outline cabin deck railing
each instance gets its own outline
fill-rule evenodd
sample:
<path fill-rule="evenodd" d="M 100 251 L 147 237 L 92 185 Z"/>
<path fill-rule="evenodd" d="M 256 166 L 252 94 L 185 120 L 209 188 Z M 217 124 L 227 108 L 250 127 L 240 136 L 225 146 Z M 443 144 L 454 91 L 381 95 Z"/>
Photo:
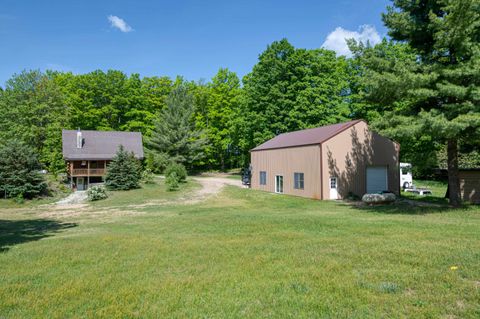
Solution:
<path fill-rule="evenodd" d="M 106 169 L 102 168 L 93 168 L 89 169 L 85 168 L 86 169 L 80 168 L 82 169 L 72 169 L 71 174 L 73 176 L 77 175 L 86 176 L 101 176 L 105 175 Z"/>

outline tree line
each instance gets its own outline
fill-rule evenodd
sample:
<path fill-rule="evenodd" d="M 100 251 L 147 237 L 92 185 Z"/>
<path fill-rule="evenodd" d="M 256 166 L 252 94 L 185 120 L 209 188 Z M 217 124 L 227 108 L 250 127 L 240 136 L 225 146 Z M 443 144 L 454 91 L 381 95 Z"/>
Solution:
<path fill-rule="evenodd" d="M 148 166 L 161 171 L 172 159 L 184 164 L 190 169 L 226 169 L 248 165 L 250 149 L 280 133 L 335 123 L 352 119 L 365 119 L 377 131 L 401 143 L 401 161 L 412 162 L 417 174 L 426 174 L 429 168 L 446 166 L 449 170 L 449 184 L 454 193 L 458 193 L 457 168 L 464 166 L 480 166 L 480 87 L 480 5 L 478 0 L 444 1 L 410 1 L 395 0 L 382 17 L 391 37 L 376 45 L 348 41 L 353 57 L 336 56 L 335 51 L 296 48 L 285 39 L 271 43 L 258 57 L 258 61 L 251 71 L 241 79 L 231 70 L 222 67 L 210 81 L 189 81 L 181 77 L 142 77 L 138 74 L 128 75 L 118 70 L 96 71 L 85 74 L 51 71 L 26 71 L 13 75 L 0 90 L 0 141 L 19 139 L 35 151 L 43 166 L 52 171 L 65 169 L 61 154 L 61 129 L 141 131 L 144 135 Z"/>

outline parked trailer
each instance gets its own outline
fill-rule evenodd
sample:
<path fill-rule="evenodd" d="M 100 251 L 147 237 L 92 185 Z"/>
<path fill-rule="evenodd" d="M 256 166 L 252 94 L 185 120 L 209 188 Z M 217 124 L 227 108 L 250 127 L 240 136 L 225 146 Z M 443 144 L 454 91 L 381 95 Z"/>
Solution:
<path fill-rule="evenodd" d="M 412 165 L 409 163 L 400 163 L 400 187 L 404 189 L 412 188 L 413 184 Z"/>

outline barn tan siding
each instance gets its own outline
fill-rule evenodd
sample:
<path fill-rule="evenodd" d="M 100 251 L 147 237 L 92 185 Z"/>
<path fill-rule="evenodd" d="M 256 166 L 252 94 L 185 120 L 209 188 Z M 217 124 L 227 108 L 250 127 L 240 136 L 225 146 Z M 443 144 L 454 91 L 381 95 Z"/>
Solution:
<path fill-rule="evenodd" d="M 280 149 L 276 149 L 257 151 L 251 151 L 252 176 L 251 185 L 252 188 L 271 192 L 275 192 L 275 175 L 282 175 L 284 180 L 284 193 L 287 194 L 311 198 L 320 199 L 321 192 L 320 189 L 320 150 L 318 144 L 313 146 L 303 146 Z M 304 173 L 304 190 L 294 189 L 294 172 Z M 267 171 L 267 181 L 266 185 L 260 185 L 259 171 Z"/>
<path fill-rule="evenodd" d="M 329 177 L 337 177 L 338 183 L 338 198 L 345 198 L 350 191 L 359 196 L 361 196 L 366 193 L 366 170 L 367 166 L 387 166 L 388 170 L 388 186 L 390 190 L 398 194 L 400 189 L 399 182 L 399 145 L 388 139 L 368 130 L 368 125 L 364 122 L 359 122 L 350 128 L 340 133 L 322 144 L 323 187 L 323 199 L 330 199 Z"/>
<path fill-rule="evenodd" d="M 468 201 L 473 203 L 480 204 L 480 171 L 459 171 L 460 189 L 462 201 Z"/>

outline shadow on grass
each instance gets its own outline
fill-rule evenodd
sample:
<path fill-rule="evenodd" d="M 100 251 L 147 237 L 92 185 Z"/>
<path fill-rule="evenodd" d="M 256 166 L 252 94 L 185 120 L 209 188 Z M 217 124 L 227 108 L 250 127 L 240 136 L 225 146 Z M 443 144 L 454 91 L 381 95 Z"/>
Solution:
<path fill-rule="evenodd" d="M 366 205 L 361 202 L 350 203 L 346 204 L 357 210 L 367 212 L 383 214 L 417 215 L 434 214 L 443 213 L 468 209 L 470 205 L 466 205 L 458 207 L 454 207 L 443 204 L 444 205 L 428 202 L 424 202 L 408 200 L 401 200 L 391 204 L 379 205 Z"/>
<path fill-rule="evenodd" d="M 56 233 L 65 229 L 75 227 L 79 224 L 73 223 L 63 223 L 58 221 L 47 219 L 14 220 L 0 220 L 0 253 L 8 250 L 12 246 L 32 241 L 36 241 L 46 237 L 52 236 Z"/>
<path fill-rule="evenodd" d="M 402 194 L 401 198 L 422 203 L 429 203 L 447 206 L 449 202 L 447 198 L 443 197 L 431 196 L 423 196 L 406 194 Z"/>

